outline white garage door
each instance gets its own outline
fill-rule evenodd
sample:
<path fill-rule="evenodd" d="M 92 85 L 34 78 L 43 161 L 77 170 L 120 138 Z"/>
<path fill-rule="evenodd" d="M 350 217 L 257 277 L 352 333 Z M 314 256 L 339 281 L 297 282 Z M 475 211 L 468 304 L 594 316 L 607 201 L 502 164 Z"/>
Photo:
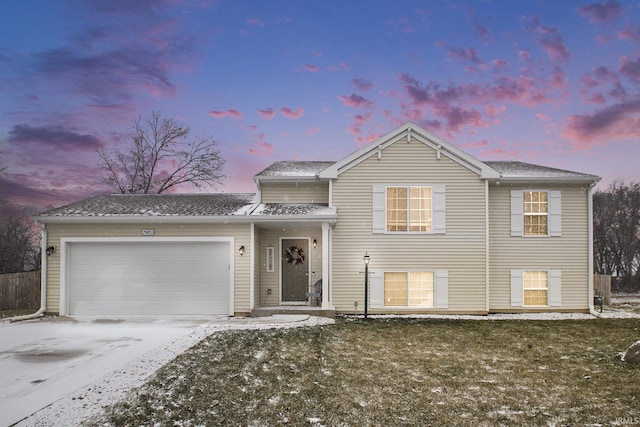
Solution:
<path fill-rule="evenodd" d="M 73 242 L 68 245 L 68 313 L 74 315 L 152 315 L 217 314 L 230 314 L 230 242 L 172 242 Z"/>

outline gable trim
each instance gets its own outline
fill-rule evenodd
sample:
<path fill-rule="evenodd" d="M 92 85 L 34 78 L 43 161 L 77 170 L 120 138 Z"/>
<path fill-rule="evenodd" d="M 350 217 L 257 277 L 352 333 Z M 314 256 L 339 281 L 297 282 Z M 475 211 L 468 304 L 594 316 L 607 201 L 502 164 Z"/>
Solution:
<path fill-rule="evenodd" d="M 393 144 L 406 138 L 408 143 L 420 142 L 435 150 L 438 154 L 438 158 L 443 155 L 456 162 L 475 173 L 484 179 L 496 179 L 500 178 L 500 174 L 494 169 L 470 155 L 447 142 L 428 132 L 412 122 L 408 122 L 386 134 L 320 172 L 319 177 L 324 178 L 335 179 L 342 173 L 350 169 L 373 155 L 377 156 L 380 151 Z"/>

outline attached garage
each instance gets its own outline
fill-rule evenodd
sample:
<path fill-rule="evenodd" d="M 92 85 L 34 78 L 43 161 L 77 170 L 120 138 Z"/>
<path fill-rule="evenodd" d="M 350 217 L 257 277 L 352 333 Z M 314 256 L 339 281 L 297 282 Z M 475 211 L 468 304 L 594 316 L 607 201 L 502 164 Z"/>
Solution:
<path fill-rule="evenodd" d="M 69 315 L 190 315 L 233 314 L 232 238 L 190 239 L 150 238 L 108 239 L 67 239 L 62 245 L 66 276 L 61 277 L 63 285 L 61 292 L 61 312 L 65 306 Z"/>

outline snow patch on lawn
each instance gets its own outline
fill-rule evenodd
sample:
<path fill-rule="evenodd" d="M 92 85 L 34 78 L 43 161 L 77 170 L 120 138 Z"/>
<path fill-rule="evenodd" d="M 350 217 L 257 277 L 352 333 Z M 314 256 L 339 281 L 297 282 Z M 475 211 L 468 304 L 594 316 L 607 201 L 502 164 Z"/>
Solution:
<path fill-rule="evenodd" d="M 63 427 L 82 424 L 81 420 L 92 418 L 104 412 L 104 408 L 114 404 L 123 399 L 130 390 L 144 384 L 157 370 L 182 353 L 213 333 L 230 330 L 284 329 L 326 325 L 335 323 L 334 319 L 302 315 L 288 316 L 284 314 L 261 318 L 233 318 L 215 321 L 198 326 L 188 334 L 175 340 L 164 346 L 147 353 L 125 368 L 114 372 L 44 408 L 16 425 L 22 427 Z M 262 355 L 256 354 L 258 360 Z"/>

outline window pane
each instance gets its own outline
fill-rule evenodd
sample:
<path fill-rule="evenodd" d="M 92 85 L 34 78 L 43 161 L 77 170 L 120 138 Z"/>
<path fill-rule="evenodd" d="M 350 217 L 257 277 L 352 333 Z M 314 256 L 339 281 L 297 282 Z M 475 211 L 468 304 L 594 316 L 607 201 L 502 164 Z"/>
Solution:
<path fill-rule="evenodd" d="M 403 187 L 389 187 L 387 190 L 387 231 L 407 231 L 407 188 Z"/>
<path fill-rule="evenodd" d="M 411 272 L 409 275 L 409 306 L 416 307 L 433 307 L 433 272 Z"/>
<path fill-rule="evenodd" d="M 407 306 L 407 272 L 385 272 L 384 277 L 384 306 Z"/>
<path fill-rule="evenodd" d="M 432 220 L 431 217 L 432 213 L 431 208 L 432 202 L 431 187 L 411 187 L 410 192 L 410 223 L 409 227 L 410 231 L 420 231 L 422 232 L 431 231 Z"/>
<path fill-rule="evenodd" d="M 548 273 L 545 271 L 525 271 L 523 275 L 524 299 L 524 306 L 548 306 Z"/>
<path fill-rule="evenodd" d="M 547 236 L 547 215 L 525 215 L 524 220 L 524 228 L 526 236 Z"/>

